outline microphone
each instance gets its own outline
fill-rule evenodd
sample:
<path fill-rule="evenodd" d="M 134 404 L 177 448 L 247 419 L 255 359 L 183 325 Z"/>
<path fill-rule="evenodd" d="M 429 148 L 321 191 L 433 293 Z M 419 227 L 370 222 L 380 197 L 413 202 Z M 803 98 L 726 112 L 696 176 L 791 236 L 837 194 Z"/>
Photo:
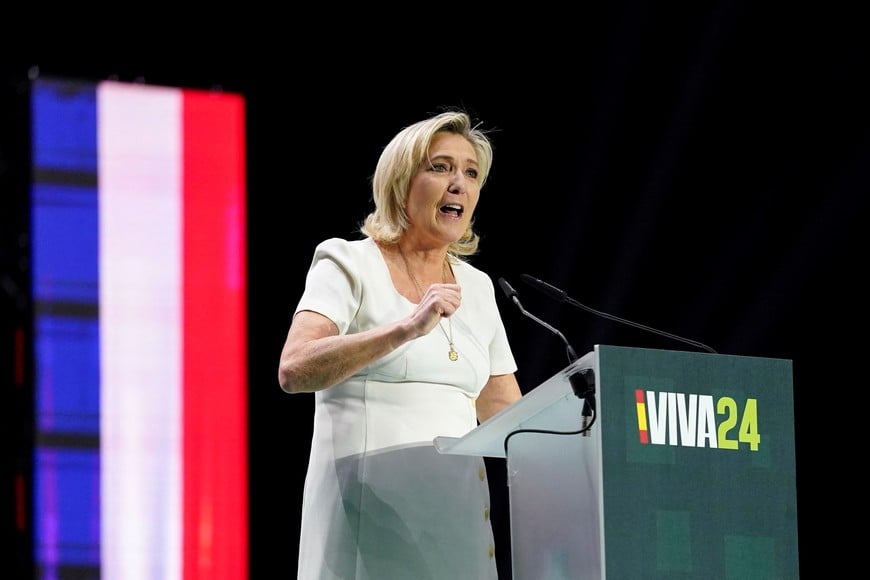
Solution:
<path fill-rule="evenodd" d="M 566 346 L 569 362 L 573 362 L 577 360 L 578 356 L 564 335 L 558 330 L 552 326 L 524 309 L 519 300 L 516 290 L 503 278 L 499 278 L 498 282 L 507 297 L 512 300 L 519 310 L 523 314 L 549 330 L 560 338 Z"/>
<path fill-rule="evenodd" d="M 555 287 L 548 283 L 527 274 L 521 274 L 521 279 L 528 284 L 553 299 L 560 302 L 566 302 L 574 306 L 601 317 L 618 322 L 688 344 L 701 349 L 713 353 L 717 353 L 714 349 L 702 343 L 682 337 L 644 325 L 617 317 L 591 308 L 569 297 L 565 291 Z"/>
<path fill-rule="evenodd" d="M 583 385 L 578 378 L 578 373 L 574 373 L 568 376 L 574 394 L 585 402 L 582 413 L 583 419 L 583 434 L 588 436 L 588 429 L 591 425 L 595 409 L 595 393 L 594 374 L 588 370 L 582 373 L 586 379 Z M 566 347 L 569 363 L 572 363 L 578 359 L 576 352 L 562 332 L 529 312 L 521 305 L 516 290 L 503 278 L 499 278 L 498 282 L 507 297 L 515 304 L 522 314 L 530 318 L 559 337 Z"/>

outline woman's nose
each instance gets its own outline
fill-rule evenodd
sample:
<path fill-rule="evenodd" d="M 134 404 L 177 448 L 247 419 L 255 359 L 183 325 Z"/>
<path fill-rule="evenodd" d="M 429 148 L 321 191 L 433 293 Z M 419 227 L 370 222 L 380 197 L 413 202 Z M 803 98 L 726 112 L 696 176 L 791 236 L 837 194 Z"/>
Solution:
<path fill-rule="evenodd" d="M 448 187 L 448 192 L 453 193 L 460 194 L 464 192 L 466 187 L 466 180 L 464 174 L 458 170 L 453 172 Z"/>

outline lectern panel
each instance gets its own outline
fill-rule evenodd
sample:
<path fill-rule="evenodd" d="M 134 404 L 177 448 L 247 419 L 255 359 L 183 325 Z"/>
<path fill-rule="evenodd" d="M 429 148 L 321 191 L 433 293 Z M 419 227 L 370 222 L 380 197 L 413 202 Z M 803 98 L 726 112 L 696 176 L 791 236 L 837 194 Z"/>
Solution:
<path fill-rule="evenodd" d="M 607 575 L 614 578 L 663 579 L 798 578 L 798 563 L 792 365 L 788 360 L 677 351 L 598 346 L 601 389 L 604 523 Z"/>

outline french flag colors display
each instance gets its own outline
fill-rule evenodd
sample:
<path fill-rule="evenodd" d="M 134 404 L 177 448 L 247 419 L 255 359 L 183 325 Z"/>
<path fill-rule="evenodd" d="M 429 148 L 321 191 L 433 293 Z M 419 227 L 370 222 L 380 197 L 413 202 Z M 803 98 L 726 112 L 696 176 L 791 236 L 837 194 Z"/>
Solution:
<path fill-rule="evenodd" d="M 75 577 L 145 580 L 246 579 L 248 563 L 246 228 L 245 100 L 238 94 L 110 81 L 94 83 L 40 78 L 31 83 L 32 148 L 31 221 L 35 413 L 33 517 L 36 573 L 45 580 Z"/>

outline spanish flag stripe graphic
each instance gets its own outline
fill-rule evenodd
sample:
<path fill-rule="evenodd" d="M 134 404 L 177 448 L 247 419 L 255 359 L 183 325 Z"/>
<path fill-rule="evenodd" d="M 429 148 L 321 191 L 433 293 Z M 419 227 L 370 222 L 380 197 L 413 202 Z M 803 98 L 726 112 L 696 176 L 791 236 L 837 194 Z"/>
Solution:
<path fill-rule="evenodd" d="M 646 406 L 644 400 L 644 391 L 638 388 L 635 392 L 637 419 L 638 425 L 639 439 L 642 444 L 649 444 L 649 436 L 646 418 Z"/>

